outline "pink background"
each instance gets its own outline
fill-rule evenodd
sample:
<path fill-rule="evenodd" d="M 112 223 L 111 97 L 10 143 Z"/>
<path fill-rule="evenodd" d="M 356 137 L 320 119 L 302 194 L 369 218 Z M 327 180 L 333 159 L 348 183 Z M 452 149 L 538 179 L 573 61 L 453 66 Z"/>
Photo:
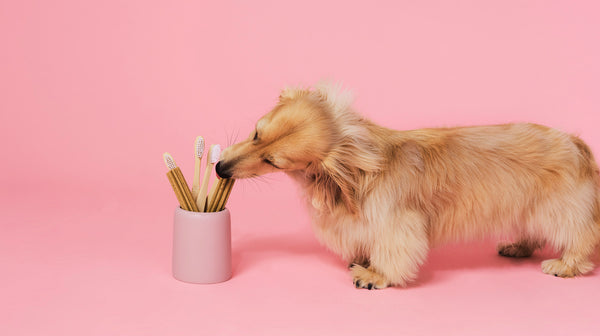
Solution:
<path fill-rule="evenodd" d="M 548 249 L 525 261 L 496 257 L 493 241 L 443 247 L 433 250 L 418 282 L 407 289 L 355 290 L 343 262 L 317 244 L 295 187 L 285 176 L 274 175 L 263 180 L 238 182 L 232 195 L 234 278 L 219 285 L 191 285 L 175 281 L 170 274 L 172 216 L 176 201 L 168 183 L 161 153 L 171 151 L 190 181 L 193 168 L 193 139 L 203 134 L 209 143 L 227 144 L 247 136 L 258 117 L 270 109 L 284 84 L 310 84 L 324 77 L 341 81 L 356 93 L 356 107 L 372 120 L 396 129 L 525 121 L 540 123 L 581 135 L 600 157 L 600 22 L 598 1 L 390 1 L 369 5 L 362 1 L 210 1 L 19 1 L 0 2 L 0 143 L 3 157 L 0 178 L 0 335 L 250 335 L 425 334 L 462 335 L 549 334 L 590 335 L 598 330 L 600 272 L 569 281 L 541 274 L 540 261 L 554 255 Z"/>

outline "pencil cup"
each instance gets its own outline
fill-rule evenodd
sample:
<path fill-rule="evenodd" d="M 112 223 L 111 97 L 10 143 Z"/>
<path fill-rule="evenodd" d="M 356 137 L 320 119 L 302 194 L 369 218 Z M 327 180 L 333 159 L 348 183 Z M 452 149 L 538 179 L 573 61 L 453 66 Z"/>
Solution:
<path fill-rule="evenodd" d="M 231 278 L 231 244 L 230 213 L 228 209 L 217 212 L 195 212 L 187 211 L 177 207 L 175 211 L 174 220 L 173 252 L 172 269 L 174 278 L 185 282 L 206 284 L 223 282 Z"/>

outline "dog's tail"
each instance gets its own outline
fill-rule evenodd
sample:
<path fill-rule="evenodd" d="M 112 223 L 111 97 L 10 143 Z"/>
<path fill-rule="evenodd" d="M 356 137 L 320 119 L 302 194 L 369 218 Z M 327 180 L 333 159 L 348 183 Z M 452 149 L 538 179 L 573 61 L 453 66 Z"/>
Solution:
<path fill-rule="evenodd" d="M 576 147 L 577 147 L 581 172 L 579 173 L 587 179 L 592 179 L 596 187 L 595 194 L 595 204 L 593 204 L 592 215 L 597 228 L 597 234 L 596 251 L 600 251 L 600 169 L 591 149 L 583 140 L 573 134 L 570 139 Z"/>

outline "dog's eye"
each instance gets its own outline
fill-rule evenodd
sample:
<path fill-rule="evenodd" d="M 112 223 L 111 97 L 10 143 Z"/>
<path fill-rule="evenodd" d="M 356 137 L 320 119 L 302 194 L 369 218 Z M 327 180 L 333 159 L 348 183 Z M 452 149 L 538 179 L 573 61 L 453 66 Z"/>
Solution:
<path fill-rule="evenodd" d="M 281 168 L 274 164 L 270 159 L 266 158 L 264 158 L 263 161 L 264 162 L 278 169 L 282 169 Z"/>
<path fill-rule="evenodd" d="M 259 140 L 258 139 L 258 133 L 256 130 L 254 136 L 253 141 Z"/>

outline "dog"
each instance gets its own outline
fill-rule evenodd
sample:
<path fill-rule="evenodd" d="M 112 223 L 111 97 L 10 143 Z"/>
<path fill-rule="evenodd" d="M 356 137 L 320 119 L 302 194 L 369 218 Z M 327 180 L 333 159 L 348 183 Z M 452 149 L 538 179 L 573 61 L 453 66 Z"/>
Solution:
<path fill-rule="evenodd" d="M 381 127 L 357 114 L 352 107 L 352 95 L 337 85 L 320 83 L 313 88 L 287 88 L 282 91 L 276 106 L 259 120 L 249 138 L 226 149 L 216 167 L 217 174 L 224 178 L 250 178 L 273 172 L 284 172 L 299 184 L 304 192 L 312 215 L 313 228 L 318 240 L 349 263 L 353 282 L 357 288 L 380 289 L 390 286 L 405 286 L 414 280 L 430 249 L 442 243 L 505 236 L 512 237 L 511 243 L 500 243 L 497 249 L 500 255 L 510 257 L 527 257 L 547 244 L 560 252 L 560 258 L 542 261 L 541 268 L 544 273 L 561 277 L 572 277 L 588 273 L 594 269 L 592 258 L 600 241 L 600 180 L 598 166 L 589 147 L 579 138 L 548 127 L 528 123 L 399 131 Z"/>

